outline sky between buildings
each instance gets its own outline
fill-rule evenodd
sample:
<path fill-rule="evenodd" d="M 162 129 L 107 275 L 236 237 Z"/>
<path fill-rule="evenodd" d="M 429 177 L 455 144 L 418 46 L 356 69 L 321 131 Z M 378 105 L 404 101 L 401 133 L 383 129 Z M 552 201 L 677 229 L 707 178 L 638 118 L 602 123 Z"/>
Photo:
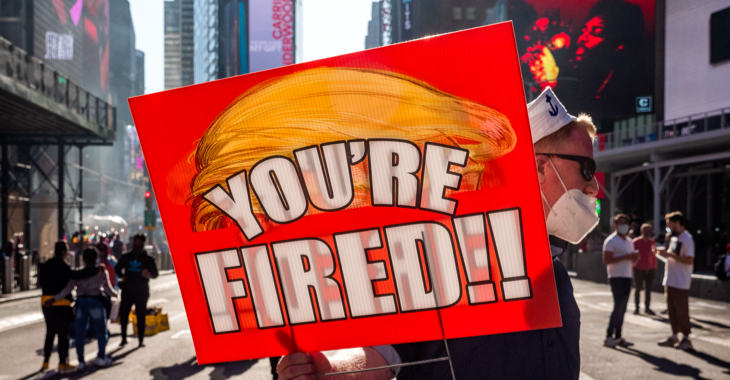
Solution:
<path fill-rule="evenodd" d="M 303 37 L 302 48 L 304 62 L 364 50 L 364 40 L 367 33 L 367 24 L 371 17 L 371 4 L 373 0 L 303 0 Z M 130 0 L 132 16 L 136 34 L 136 48 L 145 53 L 145 94 L 164 90 L 164 0 Z"/>

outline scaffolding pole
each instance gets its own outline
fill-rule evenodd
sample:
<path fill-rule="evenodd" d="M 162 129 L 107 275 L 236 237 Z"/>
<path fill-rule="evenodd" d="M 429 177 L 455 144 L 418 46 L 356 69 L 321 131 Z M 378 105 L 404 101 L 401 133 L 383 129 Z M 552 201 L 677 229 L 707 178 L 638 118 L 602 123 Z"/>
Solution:
<path fill-rule="evenodd" d="M 58 149 L 58 160 L 57 164 L 58 184 L 57 192 L 58 196 L 58 216 L 57 220 L 58 228 L 58 240 L 60 241 L 64 240 L 65 221 L 64 218 L 64 200 L 65 196 L 64 191 L 65 185 L 64 181 L 65 169 L 65 145 L 63 140 L 59 140 Z"/>
<path fill-rule="evenodd" d="M 79 234 L 78 238 L 79 244 L 83 245 L 84 230 L 83 213 L 83 145 L 78 145 L 79 153 L 79 159 L 78 157 L 79 165 L 79 171 L 78 194 L 78 202 L 79 224 Z"/>

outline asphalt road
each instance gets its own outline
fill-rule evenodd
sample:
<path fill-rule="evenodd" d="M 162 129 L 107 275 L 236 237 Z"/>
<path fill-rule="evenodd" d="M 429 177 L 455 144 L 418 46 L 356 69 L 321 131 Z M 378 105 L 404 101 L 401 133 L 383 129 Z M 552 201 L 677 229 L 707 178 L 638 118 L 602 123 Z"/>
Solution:
<path fill-rule="evenodd" d="M 0 380 L 17 379 L 196 379 L 244 379 L 249 380 L 270 379 L 268 359 L 204 366 L 197 366 L 191 338 L 175 276 L 167 275 L 153 281 L 151 302 L 163 308 L 170 318 L 171 330 L 146 339 L 146 348 L 137 349 L 135 339 L 125 348 L 119 348 L 119 325 L 111 325 L 111 336 L 107 349 L 115 361 L 113 367 L 102 369 L 90 368 L 83 372 L 62 376 L 54 372 L 58 360 L 55 352 L 51 360 L 51 371 L 38 373 L 42 360 L 42 347 L 45 331 L 39 299 L 16 301 L 0 305 Z M 730 379 L 730 303 L 726 303 L 694 299 L 690 300 L 695 351 L 688 352 L 656 346 L 656 341 L 665 338 L 670 331 L 665 316 L 632 315 L 633 307 L 629 307 L 624 326 L 624 336 L 636 344 L 630 348 L 609 349 L 602 346 L 605 330 L 612 304 L 612 300 L 608 286 L 574 279 L 575 295 L 582 312 L 581 339 L 582 365 L 581 380 L 626 379 L 666 379 L 679 378 L 702 379 Z M 665 308 L 662 295 L 655 292 L 652 307 L 658 312 Z M 96 343 L 92 342 L 84 349 L 88 363 L 96 356 Z M 76 358 L 74 348 L 70 357 Z"/>

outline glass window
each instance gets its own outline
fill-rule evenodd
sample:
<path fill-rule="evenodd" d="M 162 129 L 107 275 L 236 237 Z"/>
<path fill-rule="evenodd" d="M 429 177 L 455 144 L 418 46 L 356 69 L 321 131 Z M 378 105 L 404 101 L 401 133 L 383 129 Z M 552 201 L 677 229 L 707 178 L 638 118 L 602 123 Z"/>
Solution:
<path fill-rule="evenodd" d="M 465 16 L 466 20 L 475 20 L 476 18 L 476 8 L 472 7 L 468 7 L 467 9 L 466 7 L 466 14 Z"/>
<path fill-rule="evenodd" d="M 453 7 L 453 19 L 456 20 L 462 20 L 462 8 L 460 7 Z"/>

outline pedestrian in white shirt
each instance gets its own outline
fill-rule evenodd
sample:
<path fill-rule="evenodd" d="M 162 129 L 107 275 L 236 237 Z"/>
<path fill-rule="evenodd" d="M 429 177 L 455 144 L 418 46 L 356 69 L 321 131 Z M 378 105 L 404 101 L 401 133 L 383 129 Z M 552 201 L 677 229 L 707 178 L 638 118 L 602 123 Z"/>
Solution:
<path fill-rule="evenodd" d="M 665 216 L 667 226 L 670 230 L 671 235 L 667 237 L 667 248 L 658 250 L 658 254 L 665 260 L 665 272 L 663 282 L 668 311 L 669 319 L 673 335 L 658 343 L 660 346 L 675 347 L 685 350 L 693 349 L 692 344 L 689 338 L 691 325 L 689 317 L 688 303 L 695 252 L 695 245 L 692 237 L 685 229 L 685 219 L 682 213 L 677 211 L 670 213 Z M 680 343 L 678 335 L 681 331 L 683 338 Z"/>
<path fill-rule="evenodd" d="M 624 214 L 619 214 L 614 217 L 614 232 L 606 238 L 603 248 L 603 261 L 607 266 L 608 275 L 614 302 L 614 308 L 610 317 L 604 346 L 609 347 L 632 345 L 622 337 L 622 326 L 630 295 L 633 272 L 633 263 L 638 260 L 638 254 L 635 250 L 633 242 L 627 235 L 629 231 L 629 217 Z"/>

